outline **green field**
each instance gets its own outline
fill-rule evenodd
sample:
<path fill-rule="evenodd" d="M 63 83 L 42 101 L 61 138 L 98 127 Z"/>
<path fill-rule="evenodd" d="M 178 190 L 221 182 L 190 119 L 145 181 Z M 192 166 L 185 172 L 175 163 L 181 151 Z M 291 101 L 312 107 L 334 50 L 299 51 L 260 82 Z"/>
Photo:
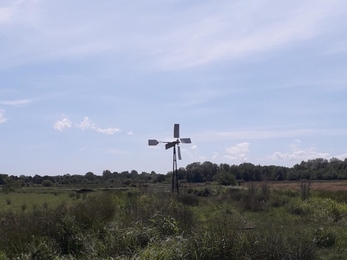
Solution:
<path fill-rule="evenodd" d="M 339 199 L 344 191 L 339 191 L 339 196 L 335 195 L 336 191 L 327 190 L 323 193 L 311 190 L 310 183 L 297 184 L 296 189 L 272 188 L 265 183 L 249 184 L 242 187 L 221 186 L 213 184 L 188 185 L 181 187 L 181 194 L 177 196 L 170 193 L 170 185 L 153 186 L 146 188 L 108 189 L 93 186 L 93 191 L 85 195 L 75 192 L 82 187 L 59 188 L 53 187 L 49 188 L 31 187 L 1 193 L 0 214 L 0 259 L 193 259 L 325 259 L 346 259 L 347 247 L 347 205 Z"/>

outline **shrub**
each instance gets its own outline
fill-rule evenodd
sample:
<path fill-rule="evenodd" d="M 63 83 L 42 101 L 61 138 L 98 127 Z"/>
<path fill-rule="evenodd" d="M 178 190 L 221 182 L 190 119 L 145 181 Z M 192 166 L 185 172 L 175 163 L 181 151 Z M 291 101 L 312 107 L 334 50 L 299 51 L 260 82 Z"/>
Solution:
<path fill-rule="evenodd" d="M 316 232 L 314 241 L 320 249 L 321 248 L 328 248 L 334 246 L 336 241 L 336 237 L 334 233 L 328 232 L 323 229 L 318 229 Z"/>
<path fill-rule="evenodd" d="M 279 190 L 274 190 L 272 195 L 269 200 L 270 201 L 270 205 L 274 207 L 281 207 L 289 203 L 290 199 L 286 193 L 278 191 Z"/>
<path fill-rule="evenodd" d="M 170 236 L 176 234 L 178 231 L 178 224 L 176 220 L 172 217 L 170 216 L 166 216 L 162 214 L 158 213 L 156 213 L 151 219 L 151 221 L 153 224 L 158 230 L 161 236 Z"/>
<path fill-rule="evenodd" d="M 260 189 L 256 186 L 254 184 L 250 184 L 247 190 L 241 191 L 240 192 L 240 203 L 241 207 L 245 210 L 254 211 L 261 211 L 265 209 L 267 205 L 268 200 L 270 196 L 270 192 L 269 188 L 266 184 L 262 185 L 261 189 Z"/>
<path fill-rule="evenodd" d="M 24 212 L 27 208 L 27 204 L 25 203 L 24 202 L 21 206 L 22 211 Z"/>
<path fill-rule="evenodd" d="M 54 239 L 47 237 L 35 237 L 32 242 L 28 243 L 26 247 L 26 252 L 22 254 L 20 259 L 28 259 L 37 260 L 50 259 L 54 259 L 59 253 L 59 246 Z"/>
<path fill-rule="evenodd" d="M 237 258 L 239 250 L 241 250 L 238 238 L 240 237 L 239 229 L 242 225 L 241 219 L 224 213 L 221 213 L 216 216 L 213 221 L 207 223 L 206 229 L 201 228 L 196 231 L 191 238 L 188 246 L 190 249 L 189 259 L 243 259 L 241 258 Z"/>
<path fill-rule="evenodd" d="M 292 203 L 288 203 L 287 208 L 289 212 L 290 213 L 295 215 L 304 216 L 309 215 L 307 214 L 311 213 L 311 209 L 310 209 L 309 205 L 303 202 L 297 200 L 295 201 L 290 202 Z"/>
<path fill-rule="evenodd" d="M 53 186 L 53 182 L 52 181 L 47 179 L 48 180 L 43 180 L 41 183 L 42 186 L 45 187 L 52 187 Z"/>
<path fill-rule="evenodd" d="M 190 195 L 179 195 L 177 198 L 178 201 L 185 205 L 190 206 L 198 206 L 199 202 L 199 199 L 197 197 Z"/>
<path fill-rule="evenodd" d="M 317 259 L 317 251 L 315 245 L 309 235 L 296 229 L 292 230 L 284 230 L 277 227 L 269 227 L 268 230 L 262 230 L 263 232 L 257 233 L 256 240 L 260 242 L 256 246 L 252 252 L 253 254 L 253 259 L 278 259 L 289 260 L 293 259 L 302 260 L 313 260 Z"/>
<path fill-rule="evenodd" d="M 224 171 L 220 171 L 214 178 L 217 182 L 218 184 L 223 185 L 237 185 L 237 182 L 235 176 L 232 174 Z"/>

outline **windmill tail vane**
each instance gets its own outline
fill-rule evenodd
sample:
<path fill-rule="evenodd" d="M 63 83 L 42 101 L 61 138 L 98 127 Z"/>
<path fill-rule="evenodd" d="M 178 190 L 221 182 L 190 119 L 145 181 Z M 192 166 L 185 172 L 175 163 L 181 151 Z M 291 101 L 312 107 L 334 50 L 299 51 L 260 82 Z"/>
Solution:
<path fill-rule="evenodd" d="M 179 184 L 178 180 L 177 161 L 177 156 L 180 161 L 182 158 L 179 143 L 186 144 L 190 144 L 192 139 L 188 138 L 180 138 L 180 125 L 178 124 L 174 124 L 174 138 L 176 138 L 176 140 L 169 142 L 162 142 L 155 139 L 149 139 L 148 141 L 148 145 L 151 146 L 155 146 L 159 144 L 160 143 L 165 143 L 165 148 L 166 150 L 172 148 L 173 148 L 173 165 L 172 184 L 172 193 L 176 193 L 179 194 Z M 176 153 L 176 145 L 177 147 L 177 155 Z"/>

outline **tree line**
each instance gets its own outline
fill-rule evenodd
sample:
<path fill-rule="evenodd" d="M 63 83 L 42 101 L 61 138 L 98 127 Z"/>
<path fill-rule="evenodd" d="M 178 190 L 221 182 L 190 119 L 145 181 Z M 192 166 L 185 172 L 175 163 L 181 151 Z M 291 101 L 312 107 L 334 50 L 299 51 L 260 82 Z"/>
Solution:
<path fill-rule="evenodd" d="M 321 158 L 311 160 L 304 161 L 291 167 L 278 166 L 272 165 L 267 166 L 255 165 L 251 163 L 243 163 L 239 165 L 230 165 L 225 163 L 219 164 L 213 163 L 209 161 L 192 163 L 178 169 L 178 177 L 181 182 L 194 183 L 215 181 L 221 184 L 229 185 L 237 182 L 262 181 L 303 180 L 301 179 L 320 180 L 347 179 L 347 158 L 343 161 L 333 157 L 329 160 Z M 133 183 L 154 183 L 169 182 L 173 173 L 169 171 L 166 175 L 154 172 L 143 172 L 139 173 L 135 170 L 119 172 L 112 172 L 109 170 L 104 170 L 100 176 L 88 171 L 85 175 L 69 174 L 54 176 L 47 175 L 43 176 L 38 175 L 30 176 L 21 175 L 17 176 L 5 174 L 0 174 L 0 185 L 19 187 L 41 184 L 45 186 L 59 185 L 96 184 L 106 183 L 110 185 L 129 185 Z"/>

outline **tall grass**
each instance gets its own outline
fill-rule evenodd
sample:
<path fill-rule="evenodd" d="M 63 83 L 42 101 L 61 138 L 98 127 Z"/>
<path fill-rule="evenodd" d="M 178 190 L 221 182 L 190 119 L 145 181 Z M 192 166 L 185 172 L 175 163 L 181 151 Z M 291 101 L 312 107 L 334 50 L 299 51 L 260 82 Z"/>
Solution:
<path fill-rule="evenodd" d="M 265 184 L 260 186 L 251 185 L 246 189 L 226 189 L 208 196 L 202 196 L 198 193 L 173 196 L 169 193 L 144 192 L 139 190 L 119 191 L 110 191 L 102 193 L 89 194 L 86 198 L 63 203 L 58 206 L 39 204 L 30 210 L 0 212 L 0 259 L 179 259 L 198 260 L 211 259 L 305 259 L 312 260 L 319 259 L 318 255 L 327 252 L 331 255 L 343 249 L 347 243 L 347 232 L 342 229 L 347 223 L 345 215 L 347 206 L 331 199 L 323 199 L 311 196 L 303 201 L 298 193 L 278 190 L 273 191 Z"/>

